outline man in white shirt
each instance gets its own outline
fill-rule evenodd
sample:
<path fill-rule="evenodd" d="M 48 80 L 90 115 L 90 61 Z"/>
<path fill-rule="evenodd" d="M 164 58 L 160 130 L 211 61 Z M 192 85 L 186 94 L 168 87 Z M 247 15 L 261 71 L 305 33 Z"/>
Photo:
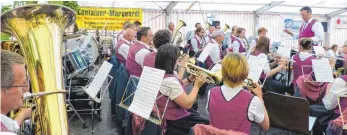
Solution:
<path fill-rule="evenodd" d="M 131 46 L 131 42 L 135 40 L 135 33 L 133 29 L 128 28 L 128 29 L 125 30 L 123 34 L 123 38 L 121 38 L 121 40 L 117 42 L 116 49 L 116 53 L 115 53 L 118 60 L 123 64 L 125 64 L 125 62 L 127 58 L 130 46 Z"/>
<path fill-rule="evenodd" d="M 11 110 L 16 110 L 22 107 L 23 103 L 23 93 L 28 90 L 29 86 L 26 73 L 24 60 L 22 56 L 13 52 L 3 50 L 1 53 L 1 111 L 0 132 L 9 132 L 18 133 L 20 126 L 24 120 L 31 117 L 31 108 L 26 108 L 21 110 L 14 119 L 14 120 L 6 116 Z"/>
<path fill-rule="evenodd" d="M 168 25 L 168 28 L 170 31 L 172 35 L 175 28 L 175 26 L 173 22 L 170 22 Z"/>
<path fill-rule="evenodd" d="M 286 29 L 283 31 L 290 35 L 295 39 L 306 38 L 311 38 L 313 42 L 314 45 L 322 45 L 322 42 L 324 38 L 324 30 L 322 24 L 315 19 L 314 19 L 312 15 L 312 11 L 310 7 L 306 6 L 302 8 L 301 7 L 300 13 L 304 21 L 299 30 L 300 30 L 300 33 L 298 34 Z"/>
<path fill-rule="evenodd" d="M 216 30 L 215 26 L 210 26 L 208 30 L 209 30 L 209 33 L 205 36 L 205 40 L 207 44 L 208 43 L 212 40 L 212 33 Z"/>
<path fill-rule="evenodd" d="M 125 30 L 129 28 L 134 29 L 132 30 L 137 31 L 137 26 L 134 24 L 130 23 L 126 23 L 124 27 L 124 30 L 122 30 L 119 34 L 118 32 L 117 38 L 117 42 L 121 39 L 123 38 L 124 31 Z"/>
<path fill-rule="evenodd" d="M 211 36 L 212 36 L 212 38 L 210 42 L 209 42 L 205 48 L 211 48 L 209 55 L 205 61 L 206 67 L 210 69 L 213 64 L 220 62 L 222 58 L 221 53 L 221 46 L 222 42 L 224 39 L 224 32 L 220 30 L 217 30 L 213 32 Z"/>

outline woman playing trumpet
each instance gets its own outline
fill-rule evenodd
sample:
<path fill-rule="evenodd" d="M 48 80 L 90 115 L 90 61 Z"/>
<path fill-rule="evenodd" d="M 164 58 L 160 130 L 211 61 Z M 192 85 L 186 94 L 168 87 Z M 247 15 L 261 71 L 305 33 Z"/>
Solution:
<path fill-rule="evenodd" d="M 166 71 L 164 78 L 162 82 L 162 86 L 160 89 L 160 94 L 164 95 L 157 100 L 157 104 L 161 112 L 163 112 L 168 98 L 170 99 L 168 103 L 166 112 L 165 116 L 166 122 L 166 135 L 187 135 L 189 132 L 191 127 L 198 123 L 205 124 L 209 124 L 208 120 L 201 117 L 197 112 L 193 111 L 188 111 L 192 106 L 195 102 L 199 89 L 206 81 L 206 77 L 203 73 L 198 76 L 191 76 L 185 79 L 181 79 L 185 70 L 185 67 L 179 67 L 178 71 L 179 77 L 174 72 L 179 65 L 177 64 L 184 65 L 188 62 L 189 58 L 187 55 L 183 60 L 179 60 L 180 53 L 179 48 L 169 44 L 159 47 L 156 57 L 155 64 L 155 68 L 160 69 Z M 185 86 L 192 82 L 194 80 L 194 85 L 190 93 L 188 95 L 185 91 Z"/>
<path fill-rule="evenodd" d="M 222 74 L 224 85 L 212 88 L 209 92 L 208 97 L 208 102 L 207 107 L 209 114 L 210 124 L 215 127 L 220 129 L 231 130 L 245 133 L 250 135 L 251 122 L 253 121 L 259 124 L 260 127 L 264 130 L 269 130 L 269 118 L 263 101 L 262 94 L 262 90 L 260 86 L 255 82 L 256 88 L 249 88 L 255 95 L 255 96 L 243 89 L 244 83 L 248 75 L 249 71 L 248 64 L 246 59 L 243 55 L 235 53 L 231 53 L 226 55 L 222 62 Z"/>

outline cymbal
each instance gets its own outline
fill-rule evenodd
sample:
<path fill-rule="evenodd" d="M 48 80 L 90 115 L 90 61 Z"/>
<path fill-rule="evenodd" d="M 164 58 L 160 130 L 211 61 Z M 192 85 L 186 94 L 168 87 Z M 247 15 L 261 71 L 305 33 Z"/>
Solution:
<path fill-rule="evenodd" d="M 76 34 L 65 34 L 67 35 L 63 35 L 63 38 L 68 39 L 80 37 L 82 35 Z"/>

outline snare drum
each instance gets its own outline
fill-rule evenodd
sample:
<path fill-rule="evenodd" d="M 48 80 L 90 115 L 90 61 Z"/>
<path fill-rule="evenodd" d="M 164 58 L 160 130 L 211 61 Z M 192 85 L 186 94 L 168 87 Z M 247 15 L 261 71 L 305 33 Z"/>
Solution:
<path fill-rule="evenodd" d="M 64 56 L 63 57 L 63 61 L 65 60 L 66 63 L 65 68 L 67 74 L 69 75 L 81 72 L 82 71 L 88 67 L 86 62 L 83 57 L 82 59 L 80 52 L 78 51 L 80 50 L 76 50 L 72 52 L 71 52 Z"/>

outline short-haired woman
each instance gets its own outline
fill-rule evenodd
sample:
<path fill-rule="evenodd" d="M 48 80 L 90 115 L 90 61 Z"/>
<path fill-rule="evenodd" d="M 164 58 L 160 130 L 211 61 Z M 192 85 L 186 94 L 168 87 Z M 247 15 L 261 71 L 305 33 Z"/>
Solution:
<path fill-rule="evenodd" d="M 251 122 L 256 122 L 264 130 L 268 130 L 270 124 L 268 115 L 263 101 L 262 94 L 262 90 L 260 86 L 256 83 L 257 88 L 249 88 L 255 95 L 255 96 L 243 88 L 244 82 L 247 78 L 249 71 L 248 63 L 246 59 L 243 55 L 235 53 L 230 53 L 223 58 L 222 65 L 222 73 L 223 81 L 224 85 L 215 87 L 210 90 L 208 95 L 208 104 L 207 108 L 209 113 L 210 123 L 213 126 L 220 129 L 231 130 L 245 133 L 250 135 Z"/>

